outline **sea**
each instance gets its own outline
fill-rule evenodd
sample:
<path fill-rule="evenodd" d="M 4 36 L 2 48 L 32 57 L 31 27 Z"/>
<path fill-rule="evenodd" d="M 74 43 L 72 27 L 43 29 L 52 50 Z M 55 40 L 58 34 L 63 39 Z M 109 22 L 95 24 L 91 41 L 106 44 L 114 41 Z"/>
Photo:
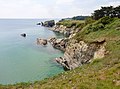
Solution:
<path fill-rule="evenodd" d="M 48 20 L 50 19 L 0 19 L 0 84 L 12 84 L 24 82 L 31 82 L 43 80 L 43 79 L 51 77 L 60 73 L 64 71 L 62 67 L 58 64 L 56 62 L 54 59 L 57 57 L 63 56 L 63 52 L 54 48 L 48 43 L 48 45 L 44 46 L 40 45 L 37 45 L 37 38 L 43 38 L 48 39 L 52 37 L 62 38 L 65 37 L 61 34 L 51 31 L 46 27 L 44 27 L 36 25 L 37 23 L 43 21 Z M 22 33 L 26 33 L 27 35 L 26 37 L 22 37 L 21 35 Z"/>

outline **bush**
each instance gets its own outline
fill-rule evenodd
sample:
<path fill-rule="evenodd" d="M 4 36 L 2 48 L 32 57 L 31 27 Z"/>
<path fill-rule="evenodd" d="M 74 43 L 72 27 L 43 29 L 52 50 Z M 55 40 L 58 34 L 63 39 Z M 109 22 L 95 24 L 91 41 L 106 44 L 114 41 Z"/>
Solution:
<path fill-rule="evenodd" d="M 80 26 L 83 26 L 84 22 L 85 21 L 75 20 L 65 20 L 61 21 L 55 24 L 58 25 L 62 25 L 68 27 L 66 28 L 70 28 L 74 26 L 77 28 Z"/>
<path fill-rule="evenodd" d="M 113 18 L 112 18 L 108 16 L 101 18 L 100 23 L 102 23 L 104 25 L 109 24 L 112 20 L 113 22 Z"/>
<path fill-rule="evenodd" d="M 88 25 L 86 24 L 90 24 L 96 21 L 93 19 L 92 18 L 92 17 L 89 17 L 85 19 L 85 24 Z"/>

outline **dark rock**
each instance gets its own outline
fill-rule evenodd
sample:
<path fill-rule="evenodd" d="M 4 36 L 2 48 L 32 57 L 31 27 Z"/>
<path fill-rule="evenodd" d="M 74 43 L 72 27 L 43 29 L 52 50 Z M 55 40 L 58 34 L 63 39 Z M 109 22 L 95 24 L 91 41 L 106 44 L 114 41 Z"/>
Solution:
<path fill-rule="evenodd" d="M 41 23 L 37 23 L 37 25 L 41 25 Z"/>
<path fill-rule="evenodd" d="M 26 37 L 26 34 L 24 33 L 22 33 L 21 36 Z"/>
<path fill-rule="evenodd" d="M 44 24 L 42 21 L 41 23 L 42 27 Z"/>

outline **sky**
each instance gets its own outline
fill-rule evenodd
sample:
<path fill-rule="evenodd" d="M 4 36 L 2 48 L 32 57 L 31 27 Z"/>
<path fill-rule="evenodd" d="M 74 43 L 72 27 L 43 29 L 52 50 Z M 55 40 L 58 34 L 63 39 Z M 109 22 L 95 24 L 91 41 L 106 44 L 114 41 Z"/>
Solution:
<path fill-rule="evenodd" d="M 63 18 L 75 16 L 82 15 L 92 15 L 90 14 L 94 12 L 94 10 L 98 9 L 102 6 L 109 6 L 111 5 L 116 6 L 120 5 L 120 0 L 0 0 L 0 18 Z"/>

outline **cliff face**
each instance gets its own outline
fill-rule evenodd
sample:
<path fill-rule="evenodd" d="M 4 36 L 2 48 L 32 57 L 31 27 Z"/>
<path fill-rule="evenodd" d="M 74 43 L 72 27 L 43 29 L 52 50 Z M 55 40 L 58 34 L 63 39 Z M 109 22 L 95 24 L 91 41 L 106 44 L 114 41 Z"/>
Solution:
<path fill-rule="evenodd" d="M 91 44 L 86 43 L 83 41 L 78 42 L 74 40 L 72 40 L 69 45 L 69 47 L 68 45 L 64 54 L 64 57 L 56 58 L 56 61 L 61 64 L 64 68 L 66 70 L 68 70 L 75 69 L 75 68 L 87 63 L 91 62 L 93 60 L 91 59 L 103 58 L 105 54 L 105 45 L 104 41 L 101 45 L 101 41 L 99 44 L 99 42 L 95 43 L 91 43 Z"/>
<path fill-rule="evenodd" d="M 71 28 L 67 28 L 66 26 L 60 25 L 56 25 L 51 29 L 56 32 L 62 33 L 66 36 L 68 37 L 71 33 L 70 34 L 71 30 L 74 30 Z"/>
<path fill-rule="evenodd" d="M 57 58 L 56 59 L 57 62 L 62 65 L 65 70 L 70 70 L 75 69 L 75 68 L 87 63 L 89 63 L 93 60 L 91 59 L 103 58 L 105 54 L 105 43 L 106 43 L 104 39 L 100 40 L 102 39 L 94 41 L 91 43 L 84 42 L 84 40 L 78 41 L 75 39 L 72 38 L 75 36 L 78 32 L 79 34 L 80 29 L 79 27 L 75 27 L 77 26 L 75 25 L 70 28 L 66 27 L 68 26 L 60 25 L 56 25 L 51 29 L 54 31 L 62 33 L 68 37 L 67 44 L 68 45 L 64 46 L 64 52 L 65 52 L 63 57 Z M 58 49 L 63 49 L 63 47 L 62 47 L 60 42 L 58 43 L 55 42 L 57 41 L 52 41 L 52 44 L 56 44 L 52 46 Z M 65 44 L 66 42 L 63 38 L 64 42 Z"/>
<path fill-rule="evenodd" d="M 53 47 L 60 50 L 65 52 L 66 46 L 67 48 L 68 40 L 70 40 L 66 38 L 60 39 L 54 38 L 50 38 L 48 41 L 50 42 Z"/>
<path fill-rule="evenodd" d="M 77 31 L 78 33 L 80 29 L 76 29 L 75 26 L 73 26 L 69 28 L 67 26 L 61 25 L 56 25 L 52 28 L 50 29 L 56 32 L 62 33 L 63 34 L 67 37 L 72 37 L 70 38 L 74 37 L 72 36 L 74 33 L 74 36 Z"/>

